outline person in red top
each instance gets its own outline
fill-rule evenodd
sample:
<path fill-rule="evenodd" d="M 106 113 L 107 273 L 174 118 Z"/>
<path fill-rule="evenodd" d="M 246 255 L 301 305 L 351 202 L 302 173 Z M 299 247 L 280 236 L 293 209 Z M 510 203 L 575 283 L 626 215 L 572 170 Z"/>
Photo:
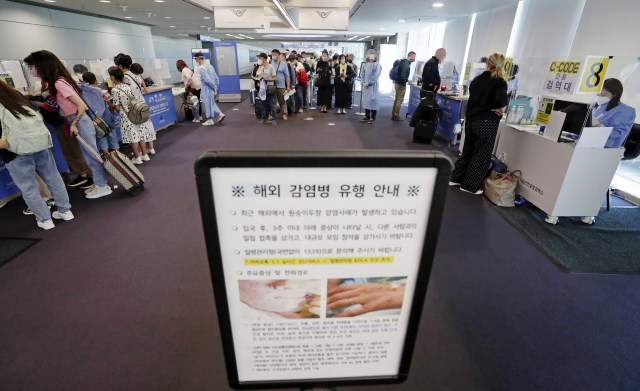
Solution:
<path fill-rule="evenodd" d="M 72 135 L 79 135 L 93 150 L 97 152 L 95 129 L 92 119 L 84 112 L 88 109 L 81 97 L 82 91 L 61 62 L 54 54 L 45 50 L 33 52 L 23 60 L 35 74 L 47 82 L 51 99 L 56 100 L 61 109 L 63 117 L 69 124 Z M 106 184 L 107 173 L 101 164 L 81 142 L 81 150 L 86 161 L 93 174 L 94 187 L 90 188 L 86 198 L 93 199 L 103 197 L 112 193 L 111 188 Z"/>

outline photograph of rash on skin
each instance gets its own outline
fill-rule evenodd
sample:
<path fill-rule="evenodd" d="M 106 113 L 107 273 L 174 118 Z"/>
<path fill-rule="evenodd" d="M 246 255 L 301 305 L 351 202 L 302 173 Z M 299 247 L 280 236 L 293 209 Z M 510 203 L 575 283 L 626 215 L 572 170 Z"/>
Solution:
<path fill-rule="evenodd" d="M 377 278 L 356 278 L 328 279 L 327 284 L 327 307 L 326 318 L 366 316 L 384 316 L 401 314 L 405 291 L 407 277 L 381 277 Z"/>
<path fill-rule="evenodd" d="M 321 290 L 321 279 L 285 279 L 283 280 L 239 280 L 239 289 L 243 320 L 295 319 L 320 318 Z"/>

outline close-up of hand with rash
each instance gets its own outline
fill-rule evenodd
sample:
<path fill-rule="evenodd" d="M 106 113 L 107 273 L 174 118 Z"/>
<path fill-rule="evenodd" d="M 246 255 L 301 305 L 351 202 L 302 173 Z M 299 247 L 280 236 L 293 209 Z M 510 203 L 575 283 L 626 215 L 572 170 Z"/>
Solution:
<path fill-rule="evenodd" d="M 321 292 L 320 280 L 298 280 L 290 279 L 288 280 L 243 280 L 239 281 L 240 296 L 241 301 L 251 307 L 257 310 L 276 313 L 287 318 L 304 318 L 319 317 L 320 310 Z"/>
<path fill-rule="evenodd" d="M 405 284 L 400 284 L 372 283 L 340 285 L 331 284 L 332 280 L 329 280 L 327 296 L 327 311 L 331 311 L 360 304 L 360 307 L 338 314 L 332 317 L 352 317 L 375 311 L 402 308 L 403 301 L 405 290 Z"/>

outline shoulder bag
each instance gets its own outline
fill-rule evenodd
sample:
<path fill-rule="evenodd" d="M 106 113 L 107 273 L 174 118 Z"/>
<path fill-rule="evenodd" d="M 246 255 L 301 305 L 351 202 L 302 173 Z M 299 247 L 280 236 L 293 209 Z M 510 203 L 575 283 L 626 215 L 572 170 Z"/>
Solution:
<path fill-rule="evenodd" d="M 95 113 L 83 98 L 81 95 L 77 95 L 80 97 L 87 107 L 87 114 L 92 121 L 93 122 L 97 138 L 103 138 L 108 135 L 111 131 L 110 127 L 106 124 L 102 118 L 98 117 Z"/>
<path fill-rule="evenodd" d="M 118 88 L 118 89 L 129 97 L 129 102 L 128 109 L 124 111 L 126 112 L 128 118 L 132 124 L 139 125 L 143 124 L 150 119 L 150 109 L 146 102 L 145 102 L 143 98 L 137 99 L 131 94 L 126 92 L 122 89 Z"/>
<path fill-rule="evenodd" d="M 24 116 L 16 117 L 10 111 L 8 117 L 6 117 L 7 109 L 0 104 L 0 111 L 2 111 L 2 134 L 6 136 L 8 145 L 7 150 L 18 155 L 27 155 L 42 151 L 53 147 L 52 136 L 42 120 L 34 110 L 25 106 L 32 116 Z"/>
<path fill-rule="evenodd" d="M 267 85 L 267 95 L 276 95 L 277 93 L 277 85 L 276 87 L 277 80 L 277 76 L 279 68 L 279 67 L 281 63 L 279 61 L 278 66 L 278 67 L 276 71 L 276 80 L 273 85 Z"/>
<path fill-rule="evenodd" d="M 490 177 L 485 179 L 482 186 L 483 194 L 493 203 L 497 206 L 506 207 L 515 207 L 515 190 L 519 181 L 522 176 L 522 172 L 519 170 L 511 172 L 499 173 L 492 170 Z"/>

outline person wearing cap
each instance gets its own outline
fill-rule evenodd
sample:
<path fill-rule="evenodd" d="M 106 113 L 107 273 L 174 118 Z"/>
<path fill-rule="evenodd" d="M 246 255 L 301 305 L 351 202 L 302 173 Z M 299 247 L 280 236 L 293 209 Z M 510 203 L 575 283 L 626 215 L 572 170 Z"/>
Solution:
<path fill-rule="evenodd" d="M 367 122 L 371 124 L 375 123 L 377 111 L 379 108 L 379 103 L 378 99 L 379 95 L 379 85 L 378 80 L 381 74 L 382 68 L 380 64 L 376 60 L 376 51 L 370 48 L 367 52 L 367 58 L 368 62 L 363 65 L 361 72 L 362 88 L 362 105 L 365 110 L 365 117 L 360 120 L 362 122 Z"/>
<path fill-rule="evenodd" d="M 268 64 L 268 57 L 266 53 L 261 53 L 258 57 L 258 67 L 255 73 L 254 80 L 258 81 L 259 89 L 262 88 L 268 89 L 269 85 L 273 86 L 277 79 L 276 71 L 272 64 Z M 276 108 L 276 95 L 267 93 L 267 91 L 259 91 L 265 95 L 265 100 L 260 99 L 255 103 L 260 105 L 261 113 L 261 119 L 260 124 L 267 124 L 267 112 L 270 111 L 269 119 L 270 117 L 272 120 L 272 125 L 277 125 Z M 264 84 L 260 82 L 264 80 Z"/>
<path fill-rule="evenodd" d="M 219 114 L 218 121 L 220 123 L 225 119 L 225 115 L 220 110 L 215 101 L 215 92 L 219 85 L 219 79 L 212 65 L 206 61 L 202 52 L 198 52 L 194 57 L 199 66 L 198 72 L 200 76 L 201 86 L 201 103 L 204 110 L 203 119 L 208 118 L 202 125 L 209 126 L 214 124 L 214 118 L 216 114 Z"/>

